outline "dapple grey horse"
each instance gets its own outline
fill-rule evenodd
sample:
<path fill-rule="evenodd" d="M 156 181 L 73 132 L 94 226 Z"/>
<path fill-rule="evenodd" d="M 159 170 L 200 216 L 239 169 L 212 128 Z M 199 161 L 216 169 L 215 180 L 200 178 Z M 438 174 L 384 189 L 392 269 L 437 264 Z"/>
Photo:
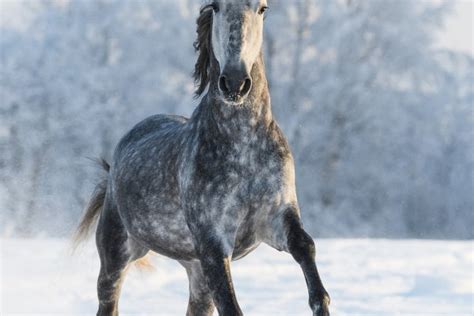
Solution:
<path fill-rule="evenodd" d="M 167 115 L 155 115 L 139 123 L 122 138 L 116 148 L 111 166 L 103 162 L 107 175 L 97 186 L 78 229 L 78 238 L 84 238 L 97 219 L 96 241 L 101 263 L 98 281 L 99 315 L 117 315 L 120 289 L 126 269 L 131 263 L 152 251 L 179 261 L 186 269 L 189 279 L 189 302 L 186 315 L 211 315 L 216 306 L 219 315 L 242 315 L 235 295 L 231 277 L 230 262 L 243 257 L 263 242 L 280 251 L 289 252 L 303 270 L 309 293 L 309 304 L 315 316 L 328 316 L 329 297 L 321 282 L 315 262 L 315 246 L 313 240 L 303 229 L 296 195 L 294 163 L 287 141 L 272 116 L 262 51 L 264 14 L 267 8 L 266 0 L 217 0 L 202 7 L 197 22 L 197 39 L 194 45 L 198 55 L 194 76 L 197 86 L 197 97 L 207 92 L 190 118 Z"/>

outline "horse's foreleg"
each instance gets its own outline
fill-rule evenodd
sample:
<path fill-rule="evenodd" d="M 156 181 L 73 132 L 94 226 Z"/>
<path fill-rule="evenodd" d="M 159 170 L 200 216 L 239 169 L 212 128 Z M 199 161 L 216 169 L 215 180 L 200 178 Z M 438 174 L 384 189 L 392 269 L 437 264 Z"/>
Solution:
<path fill-rule="evenodd" d="M 189 281 L 189 299 L 187 311 L 186 316 L 209 316 L 213 315 L 214 307 L 212 296 L 208 286 L 205 278 L 203 274 L 201 266 L 199 262 L 180 262 L 186 269 Z"/>
<path fill-rule="evenodd" d="M 272 240 L 278 240 L 284 244 L 277 245 L 269 243 L 277 249 L 283 249 L 289 252 L 298 263 L 302 269 L 304 274 L 309 294 L 309 304 L 312 310 L 314 316 L 329 316 L 329 311 L 328 306 L 330 302 L 329 296 L 323 285 L 318 272 L 315 260 L 316 248 L 313 240 L 303 228 L 297 209 L 290 208 L 277 220 L 282 222 L 276 225 L 278 231 L 273 231 L 273 236 Z"/>
<path fill-rule="evenodd" d="M 213 300 L 220 316 L 226 316 L 243 315 L 237 302 L 231 277 L 230 268 L 230 254 L 225 253 L 222 242 L 212 236 L 205 234 L 205 236 L 199 236 L 197 242 L 199 251 L 198 251 L 203 274 L 211 291 Z"/>

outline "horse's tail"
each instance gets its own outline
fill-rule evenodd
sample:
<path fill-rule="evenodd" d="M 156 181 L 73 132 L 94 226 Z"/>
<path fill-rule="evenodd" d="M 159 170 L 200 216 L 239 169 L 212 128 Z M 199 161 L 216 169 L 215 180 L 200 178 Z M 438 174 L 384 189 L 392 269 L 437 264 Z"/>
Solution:
<path fill-rule="evenodd" d="M 97 220 L 99 216 L 103 206 L 105 198 L 107 186 L 107 177 L 103 177 L 103 179 L 97 184 L 89 202 L 86 208 L 83 216 L 80 223 L 77 228 L 75 233 L 73 237 L 73 247 L 76 248 L 78 244 L 87 239 L 90 233 L 91 229 L 93 225 Z M 103 159 L 96 160 L 107 173 L 108 173 L 110 169 L 110 165 Z"/>

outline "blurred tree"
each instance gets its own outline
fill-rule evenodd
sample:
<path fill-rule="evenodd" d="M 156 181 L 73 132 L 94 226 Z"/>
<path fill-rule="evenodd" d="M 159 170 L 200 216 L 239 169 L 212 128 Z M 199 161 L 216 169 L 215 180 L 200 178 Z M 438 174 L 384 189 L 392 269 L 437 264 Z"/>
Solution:
<path fill-rule="evenodd" d="M 473 58 L 459 53 L 437 51 L 432 46 L 433 36 L 449 12 L 450 2 L 438 3 L 401 0 L 368 1 L 354 0 L 308 0 L 294 1 L 272 0 L 266 20 L 265 54 L 275 116 L 289 137 L 296 161 L 298 194 L 306 226 L 314 234 L 326 236 L 446 237 L 473 238 L 473 117 Z M 153 113 L 174 113 L 190 115 L 197 101 L 192 99 L 193 85 L 191 73 L 195 59 L 192 43 L 195 36 L 195 20 L 199 4 L 191 0 L 163 1 L 117 1 L 43 0 L 24 2 L 24 9 L 32 12 L 33 19 L 19 30 L 0 25 L 1 66 L 0 71 L 0 186 L 1 233 L 37 234 L 44 231 L 51 234 L 64 234 L 72 227 L 87 199 L 97 171 L 83 158 L 101 156 L 109 158 L 118 139 L 138 121 Z"/>

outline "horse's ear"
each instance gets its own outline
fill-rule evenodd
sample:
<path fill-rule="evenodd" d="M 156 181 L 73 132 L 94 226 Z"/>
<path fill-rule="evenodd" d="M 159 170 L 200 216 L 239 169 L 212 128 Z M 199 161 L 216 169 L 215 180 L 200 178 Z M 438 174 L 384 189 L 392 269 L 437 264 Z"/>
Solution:
<path fill-rule="evenodd" d="M 193 45 L 198 55 L 194 71 L 193 76 L 197 89 L 194 96 L 199 97 L 204 92 L 209 82 L 210 54 L 211 44 L 212 16 L 213 10 L 208 6 L 206 6 L 201 9 L 200 14 L 197 20 L 197 38 Z"/>

